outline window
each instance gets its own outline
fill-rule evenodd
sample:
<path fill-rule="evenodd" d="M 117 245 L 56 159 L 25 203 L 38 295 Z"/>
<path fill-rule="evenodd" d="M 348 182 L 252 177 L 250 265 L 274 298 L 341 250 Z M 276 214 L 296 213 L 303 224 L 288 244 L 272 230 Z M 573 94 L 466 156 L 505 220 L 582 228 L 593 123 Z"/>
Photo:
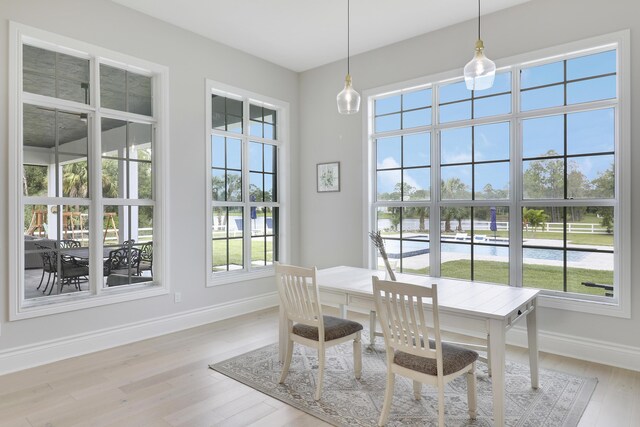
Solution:
<path fill-rule="evenodd" d="M 550 50 L 549 58 L 520 56 L 514 65 L 499 68 L 493 88 L 483 91 L 468 91 L 462 79 L 454 76 L 444 81 L 426 81 L 420 86 L 406 87 L 401 84 L 368 93 L 368 119 L 371 181 L 369 195 L 369 227 L 382 233 L 391 263 L 398 271 L 543 289 L 551 306 L 592 310 L 595 303 L 611 315 L 628 315 L 628 259 L 622 251 L 629 239 L 618 232 L 628 215 L 629 192 L 620 190 L 620 183 L 629 178 L 628 163 L 622 153 L 629 153 L 628 126 L 624 88 L 628 81 L 623 64 L 628 64 L 628 49 L 623 48 L 628 35 L 620 34 Z M 366 246 L 372 264 L 385 268 L 373 245 Z"/>
<path fill-rule="evenodd" d="M 213 82 L 207 81 L 208 127 L 207 154 L 207 173 L 210 177 L 208 185 L 207 198 L 210 209 L 208 216 L 207 233 L 211 238 L 207 245 L 209 284 L 224 283 L 272 275 L 274 262 L 284 258 L 286 247 L 282 241 L 282 230 L 286 215 L 283 208 L 283 200 L 286 196 L 286 181 L 283 177 L 286 149 L 285 138 L 286 130 L 287 104 Z"/>
<path fill-rule="evenodd" d="M 16 288 L 12 290 L 12 318 L 29 317 L 153 295 L 168 292 L 163 284 L 162 211 L 162 152 L 165 121 L 161 106 L 166 99 L 163 83 L 166 79 L 166 68 L 21 25 L 11 23 L 15 46 L 10 81 L 15 94 L 15 109 L 11 109 L 12 155 L 17 166 L 10 173 L 17 191 L 16 204 L 12 209 L 14 246 L 17 250 L 12 275 Z"/>

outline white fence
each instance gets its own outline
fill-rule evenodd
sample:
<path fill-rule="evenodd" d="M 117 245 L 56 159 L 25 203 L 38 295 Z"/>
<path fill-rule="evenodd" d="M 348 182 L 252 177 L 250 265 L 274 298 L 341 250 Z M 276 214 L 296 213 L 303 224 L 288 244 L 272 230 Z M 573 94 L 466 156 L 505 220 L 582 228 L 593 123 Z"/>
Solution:
<path fill-rule="evenodd" d="M 579 234 L 608 234 L 606 229 L 601 224 L 591 223 L 567 223 L 567 232 Z M 562 232 L 564 228 L 564 223 L 555 223 L 549 222 L 535 228 L 526 225 L 522 228 L 526 231 L 547 232 Z M 419 219 L 405 219 L 403 222 L 403 230 L 419 230 Z M 491 221 L 474 221 L 474 229 L 480 231 L 491 231 Z M 391 220 L 387 218 L 378 219 L 378 230 L 394 230 Z M 509 231 L 509 222 L 505 221 L 496 221 L 496 227 L 497 231 Z M 470 220 L 466 219 L 461 221 L 462 229 L 466 231 L 471 229 Z M 457 228 L 458 224 L 458 220 L 451 219 L 451 228 Z M 429 225 L 428 219 L 425 219 L 425 227 Z M 441 228 L 444 230 L 445 221 L 442 221 Z"/>

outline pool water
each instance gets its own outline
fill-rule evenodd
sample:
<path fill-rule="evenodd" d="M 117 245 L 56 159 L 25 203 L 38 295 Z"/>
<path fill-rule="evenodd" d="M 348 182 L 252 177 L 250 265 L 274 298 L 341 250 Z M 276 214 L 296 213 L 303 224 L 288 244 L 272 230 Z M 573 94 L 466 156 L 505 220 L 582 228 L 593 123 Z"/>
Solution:
<path fill-rule="evenodd" d="M 558 250 L 527 248 L 523 248 L 523 258 L 542 260 L 563 261 L 563 250 Z M 429 242 L 423 242 L 411 240 L 405 240 L 402 242 L 403 258 L 406 258 L 429 253 Z M 474 245 L 474 255 L 479 256 L 502 257 L 508 258 L 509 254 L 509 248 L 505 246 L 496 246 Z M 457 253 L 470 255 L 471 247 L 465 244 L 458 244 L 442 243 L 442 253 Z M 396 240 L 385 240 L 385 247 L 389 258 L 396 259 L 400 258 L 400 242 Z M 577 262 L 585 259 L 588 253 L 575 251 L 567 251 L 567 262 Z"/>

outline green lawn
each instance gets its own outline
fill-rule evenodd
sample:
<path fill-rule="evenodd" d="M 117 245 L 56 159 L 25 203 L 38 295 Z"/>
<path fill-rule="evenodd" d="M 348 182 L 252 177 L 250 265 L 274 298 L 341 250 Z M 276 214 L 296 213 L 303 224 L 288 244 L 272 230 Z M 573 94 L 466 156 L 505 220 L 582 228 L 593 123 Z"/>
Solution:
<path fill-rule="evenodd" d="M 226 270 L 227 260 L 227 240 L 214 240 L 212 246 L 213 268 L 215 271 L 222 270 Z M 229 265 L 242 266 L 242 239 L 229 239 Z M 264 261 L 264 247 L 265 243 L 264 238 L 253 238 L 251 244 L 252 261 Z M 273 250 L 271 241 L 267 241 L 267 262 L 273 261 Z"/>
<path fill-rule="evenodd" d="M 542 265 L 524 265 L 523 270 L 523 282 L 525 287 L 562 291 L 563 271 L 561 267 Z M 604 290 L 596 288 L 590 288 L 582 285 L 581 282 L 588 281 L 603 284 L 613 284 L 613 276 L 612 272 L 579 268 L 567 268 L 567 292 L 585 294 L 604 295 Z M 504 284 L 508 284 L 508 264 L 494 261 L 475 261 L 474 270 L 475 275 L 474 279 L 484 281 Z M 470 260 L 457 260 L 443 263 L 441 267 L 441 276 L 446 277 L 465 279 L 470 279 Z"/>
<path fill-rule="evenodd" d="M 584 245 L 613 246 L 613 234 L 601 234 L 579 233 L 568 233 L 567 236 L 568 243 Z M 563 235 L 559 232 L 539 232 L 525 231 L 522 238 L 531 240 L 540 239 L 544 239 L 563 240 Z"/>

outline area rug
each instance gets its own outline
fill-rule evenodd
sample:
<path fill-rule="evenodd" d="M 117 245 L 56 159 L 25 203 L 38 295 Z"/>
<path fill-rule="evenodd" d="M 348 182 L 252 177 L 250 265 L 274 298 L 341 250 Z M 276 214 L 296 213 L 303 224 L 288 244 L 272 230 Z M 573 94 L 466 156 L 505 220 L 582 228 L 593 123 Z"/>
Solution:
<path fill-rule="evenodd" d="M 296 344 L 289 374 L 284 384 L 278 384 L 282 364 L 278 361 L 278 345 L 273 344 L 209 366 L 210 368 L 336 426 L 376 426 L 382 405 L 386 382 L 386 359 L 384 345 L 380 341 L 375 347 L 363 346 L 363 366 L 361 380 L 355 380 L 353 372 L 352 344 L 348 343 L 327 349 L 327 354 L 322 399 L 314 401 L 317 371 L 317 354 L 315 350 Z M 509 426 L 548 427 L 576 427 L 597 384 L 597 378 L 586 378 L 555 371 L 540 369 L 540 387 L 537 391 L 530 387 L 529 367 L 507 361 L 506 367 L 505 424 Z M 466 380 L 463 376 L 446 385 L 445 400 L 446 426 L 492 426 L 492 399 L 491 380 L 487 373 L 487 365 L 478 360 L 477 369 L 478 417 L 471 421 L 468 416 Z M 437 389 L 423 385 L 421 401 L 413 398 L 412 381 L 396 375 L 395 391 L 388 426 L 437 426 Z"/>

